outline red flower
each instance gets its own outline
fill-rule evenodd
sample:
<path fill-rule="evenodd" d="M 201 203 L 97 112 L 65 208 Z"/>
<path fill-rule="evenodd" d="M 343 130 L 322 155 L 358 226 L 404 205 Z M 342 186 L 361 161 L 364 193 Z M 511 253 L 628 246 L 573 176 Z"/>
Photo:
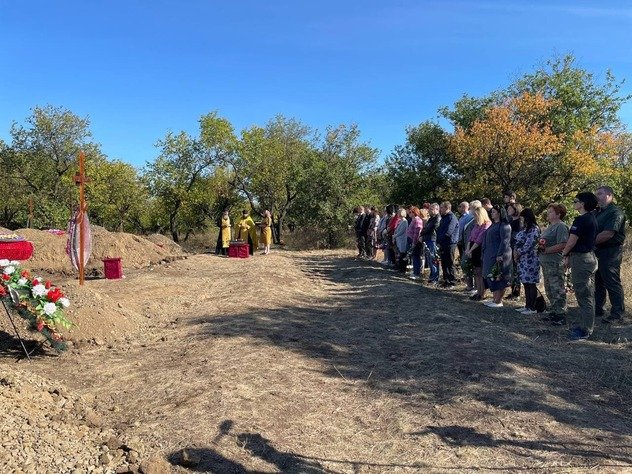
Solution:
<path fill-rule="evenodd" d="M 39 285 L 40 283 L 38 279 L 34 279 L 32 282 L 32 285 L 35 286 Z"/>
<path fill-rule="evenodd" d="M 45 287 L 46 289 L 50 289 L 52 286 L 52 282 L 50 280 L 46 280 L 45 283 Z"/>
<path fill-rule="evenodd" d="M 47 293 L 47 297 L 51 302 L 56 303 L 59 299 L 63 297 L 62 293 L 59 289 L 55 288 L 56 289 L 51 290 Z"/>
<path fill-rule="evenodd" d="M 40 332 L 41 332 L 44 326 L 44 322 L 42 320 L 38 320 L 36 327 L 37 331 Z"/>
<path fill-rule="evenodd" d="M 11 277 L 8 275 L 3 273 L 2 275 L 2 279 L 6 281 L 10 280 Z"/>
<path fill-rule="evenodd" d="M 0 297 L 5 296 L 7 295 L 5 294 L 7 294 L 5 289 L 4 286 L 0 285 Z"/>
<path fill-rule="evenodd" d="M 23 270 L 21 273 L 21 277 L 25 278 L 29 278 L 30 276 L 29 272 L 27 271 L 29 270 Z"/>

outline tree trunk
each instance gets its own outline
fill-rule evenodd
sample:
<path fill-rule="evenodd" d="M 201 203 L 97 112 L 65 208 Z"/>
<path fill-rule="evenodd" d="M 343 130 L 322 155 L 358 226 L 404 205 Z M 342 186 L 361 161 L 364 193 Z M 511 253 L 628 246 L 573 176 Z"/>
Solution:
<path fill-rule="evenodd" d="M 275 244 L 280 244 L 281 240 L 282 231 L 282 227 L 283 217 L 278 217 L 280 218 L 276 221 L 275 222 L 273 218 L 272 234 L 273 232 L 273 240 Z"/>
<path fill-rule="evenodd" d="M 172 214 L 170 217 L 170 231 L 172 238 L 173 241 L 177 243 L 179 242 L 179 238 L 177 229 L 175 215 Z"/>

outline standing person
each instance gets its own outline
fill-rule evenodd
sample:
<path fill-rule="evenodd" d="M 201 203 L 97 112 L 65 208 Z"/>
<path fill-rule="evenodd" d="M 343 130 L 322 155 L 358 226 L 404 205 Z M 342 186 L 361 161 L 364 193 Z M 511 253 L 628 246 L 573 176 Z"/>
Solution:
<path fill-rule="evenodd" d="M 463 234 L 467 224 L 472 222 L 474 216 L 469 212 L 470 202 L 464 201 L 459 204 L 458 211 L 460 215 L 458 222 L 457 249 L 458 249 L 460 258 L 462 259 L 464 255 L 466 246 L 463 240 Z"/>
<path fill-rule="evenodd" d="M 369 227 L 367 243 L 367 249 L 368 257 L 373 261 L 376 257 L 379 240 L 378 235 L 378 228 L 380 224 L 381 219 L 380 214 L 378 209 L 374 207 L 371 207 L 371 219 Z"/>
<path fill-rule="evenodd" d="M 392 205 L 393 215 L 389 222 L 387 229 L 388 247 L 389 245 L 390 264 L 397 265 L 399 252 L 394 242 L 393 236 L 401 218 L 400 215 L 399 205 Z"/>
<path fill-rule="evenodd" d="M 406 234 L 409 223 L 406 218 L 407 212 L 403 207 L 399 212 L 399 216 L 400 218 L 393 235 L 393 240 L 398 253 L 398 268 L 400 273 L 406 273 L 407 260 L 406 256 L 408 248 L 408 239 Z"/>
<path fill-rule="evenodd" d="M 384 265 L 388 265 L 389 261 L 389 249 L 387 237 L 387 234 L 389 222 L 392 216 L 392 207 L 390 206 L 386 206 L 384 214 L 380 221 L 378 228 L 378 235 L 381 243 L 381 247 L 383 251 L 383 259 L 380 263 Z"/>
<path fill-rule="evenodd" d="M 515 192 L 510 190 L 505 190 L 503 194 L 503 198 L 505 207 L 505 210 L 507 210 L 509 205 L 511 204 L 515 204 L 516 202 L 517 196 Z"/>
<path fill-rule="evenodd" d="M 365 249 L 366 233 L 363 232 L 364 221 L 366 217 L 365 211 L 363 206 L 358 206 L 355 210 L 356 215 L 354 228 L 355 228 L 356 239 L 357 243 L 358 253 L 357 257 L 361 258 L 365 256 Z"/>
<path fill-rule="evenodd" d="M 239 221 L 236 226 L 235 234 L 239 240 L 247 241 L 249 246 L 249 254 L 254 256 L 254 250 L 258 247 L 258 243 L 256 227 L 255 223 L 250 216 L 248 210 L 243 210 L 241 219 Z"/>
<path fill-rule="evenodd" d="M 363 221 L 361 231 L 363 235 L 364 239 L 364 258 L 370 259 L 372 256 L 372 252 L 370 234 L 370 230 L 374 215 L 370 206 L 364 206 L 365 212 L 365 217 Z"/>
<path fill-rule="evenodd" d="M 421 217 L 421 212 L 419 208 L 412 206 L 409 211 L 409 215 L 411 216 L 411 221 L 407 230 L 407 235 L 409 239 L 412 250 L 412 255 L 411 253 L 413 270 L 411 279 L 416 280 L 420 279 L 421 269 L 421 256 L 423 244 L 420 239 L 420 235 L 423 228 L 423 221 Z"/>
<path fill-rule="evenodd" d="M 430 216 L 421 233 L 423 243 L 425 244 L 426 252 L 425 256 L 430 272 L 428 283 L 431 284 L 437 284 L 439 277 L 439 269 L 437 263 L 437 253 L 436 234 L 438 226 L 440 222 L 440 209 L 439 204 L 434 203 L 429 206 L 428 212 Z"/>
<path fill-rule="evenodd" d="M 573 316 L 570 323 L 569 341 L 580 341 L 589 338 L 593 331 L 595 319 L 595 307 L 594 278 L 597 267 L 597 261 L 594 251 L 597 232 L 597 220 L 592 212 L 597 206 L 597 197 L 589 191 L 577 194 L 573 202 L 575 210 L 580 214 L 573 222 L 568 240 L 562 252 L 566 266 L 571 268 L 571 277 L 579 309 Z"/>
<path fill-rule="evenodd" d="M 232 235 L 231 237 L 232 231 L 231 224 L 228 210 L 224 210 L 222 215 L 219 220 L 218 224 L 219 230 L 218 246 L 219 250 L 217 253 L 225 256 L 227 253 Z"/>
<path fill-rule="evenodd" d="M 471 233 L 476 223 L 475 214 L 475 209 L 482 206 L 480 200 L 474 200 L 467 205 L 469 209 L 468 214 L 469 219 L 462 224 L 460 219 L 459 224 L 459 228 L 460 262 L 461 268 L 464 269 L 468 266 L 471 267 L 469 271 L 463 271 L 463 276 L 466 287 L 464 291 L 468 294 L 471 295 L 476 293 L 474 282 L 473 265 L 471 265 L 471 259 L 467 254 Z"/>
<path fill-rule="evenodd" d="M 566 321 L 566 306 L 567 302 L 566 289 L 566 278 L 564 264 L 561 253 L 565 246 L 569 236 L 568 226 L 563 221 L 567 211 L 565 206 L 557 203 L 553 203 L 548 206 L 547 213 L 547 219 L 550 224 L 543 232 L 542 237 L 544 244 L 540 246 L 539 259 L 543 274 L 545 292 L 549 301 L 549 314 L 542 320 L 549 321 L 554 325 L 563 325 Z"/>
<path fill-rule="evenodd" d="M 483 198 L 482 200 L 481 198 L 482 207 L 487 211 L 488 215 L 491 215 L 491 211 L 493 207 L 493 205 L 490 199 L 488 198 Z"/>
<path fill-rule="evenodd" d="M 270 248 L 272 241 L 272 232 L 271 228 L 272 224 L 271 213 L 267 210 L 264 211 L 264 216 L 261 223 L 261 241 L 264 247 L 263 255 L 269 254 Z"/>
<path fill-rule="evenodd" d="M 511 233 L 511 229 L 506 220 L 506 214 L 503 207 L 496 205 L 492 207 L 491 216 L 492 224 L 486 231 L 483 246 L 483 274 L 486 278 L 487 284 L 493 294 L 493 301 L 485 303 L 486 306 L 493 308 L 498 308 L 503 306 L 503 300 L 506 288 L 511 284 L 512 268 L 512 256 L 510 243 Z"/>
<path fill-rule="evenodd" d="M 470 300 L 481 301 L 485 298 L 485 283 L 484 276 L 482 272 L 482 246 L 485 239 L 485 234 L 491 224 L 487 211 L 481 206 L 474 208 L 474 226 L 469 236 L 468 245 L 466 249 L 466 255 L 471 261 L 473 269 L 476 292 L 470 296 Z"/>
<path fill-rule="evenodd" d="M 507 214 L 509 224 L 511 228 L 511 247 L 513 252 L 515 245 L 517 234 L 523 229 L 523 221 L 519 218 L 523 208 L 519 203 L 515 203 L 508 202 L 505 207 Z M 521 289 L 521 284 L 517 266 L 517 260 L 514 258 L 513 262 L 511 291 L 507 298 L 508 299 L 516 299 L 520 297 Z"/>
<path fill-rule="evenodd" d="M 443 277 L 444 280 L 442 286 L 446 288 L 450 288 L 456 286 L 456 279 L 455 266 L 458 237 L 458 220 L 451 210 L 451 203 L 445 200 L 440 206 L 441 219 L 437 231 L 437 242 L 441 262 Z"/>
<path fill-rule="evenodd" d="M 595 252 L 598 262 L 598 268 L 595 278 L 595 300 L 596 316 L 602 318 L 602 322 L 606 324 L 623 319 L 625 313 L 624 294 L 620 276 L 626 220 L 625 216 L 621 209 L 614 204 L 614 194 L 612 188 L 608 186 L 601 186 L 595 191 L 599 206 L 595 213 L 597 224 L 596 248 Z M 610 315 L 605 318 L 605 310 L 606 292 L 609 297 L 611 305 Z"/>
<path fill-rule="evenodd" d="M 514 261 L 517 262 L 517 267 L 520 282 L 524 285 L 525 291 L 525 307 L 517 309 L 524 315 L 536 314 L 537 285 L 540 279 L 540 263 L 538 257 L 538 247 L 540 236 L 540 230 L 536 221 L 535 215 L 531 208 L 526 208 L 519 214 L 524 224 L 523 229 L 516 234 L 516 239 L 513 251 Z"/>

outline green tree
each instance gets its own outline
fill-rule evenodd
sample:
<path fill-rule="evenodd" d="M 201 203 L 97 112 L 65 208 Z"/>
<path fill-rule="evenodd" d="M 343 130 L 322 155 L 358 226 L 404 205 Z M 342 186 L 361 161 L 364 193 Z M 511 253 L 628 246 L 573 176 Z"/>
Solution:
<path fill-rule="evenodd" d="M 324 136 L 318 145 L 314 159 L 309 162 L 305 172 L 305 179 L 301 188 L 296 217 L 299 224 L 308 225 L 315 225 L 326 230 L 327 246 L 336 247 L 344 244 L 348 226 L 351 222 L 352 211 L 355 206 L 372 202 L 377 204 L 382 197 L 374 184 L 379 184 L 379 177 L 374 169 L 379 154 L 378 150 L 360 141 L 360 132 L 357 125 L 341 125 L 337 127 L 328 127 Z"/>
<path fill-rule="evenodd" d="M 147 204 L 148 196 L 147 188 L 141 181 L 136 168 L 129 164 L 118 160 L 110 161 L 103 158 L 90 160 L 87 172 L 91 180 L 86 189 L 86 194 L 89 204 L 89 211 L 93 223 L 103 226 L 111 230 L 124 231 L 141 231 L 138 227 L 140 216 Z"/>
<path fill-rule="evenodd" d="M 224 163 L 230 173 L 232 185 L 247 198 L 253 210 L 261 216 L 266 209 L 271 211 L 273 222 L 273 236 L 276 243 L 280 242 L 284 220 L 291 210 L 300 192 L 304 177 L 304 170 L 314 155 L 311 130 L 297 120 L 279 115 L 268 122 L 265 127 L 253 126 L 243 131 L 237 154 L 227 156 Z"/>
<path fill-rule="evenodd" d="M 6 180 L 11 182 L 17 206 L 26 209 L 30 198 L 34 203 L 34 226 L 64 226 L 76 201 L 76 191 L 72 178 L 76 168 L 79 153 L 82 149 L 88 156 L 101 154 L 98 145 L 90 141 L 89 119 L 78 117 L 66 108 L 49 106 L 35 107 L 23 126 L 14 122 L 10 129 L 11 141 L 1 152 L 3 174 Z M 25 213 L 21 211 L 14 215 L 21 215 L 20 224 L 25 224 Z"/>
<path fill-rule="evenodd" d="M 157 159 L 146 167 L 144 177 L 152 196 L 158 200 L 167 219 L 167 228 L 174 241 L 178 242 L 181 233 L 187 234 L 204 227 L 206 215 L 199 219 L 194 213 L 205 205 L 209 195 L 205 180 L 212 173 L 218 164 L 228 159 L 234 151 L 236 141 L 231 123 L 214 112 L 200 118 L 200 138 L 196 139 L 184 132 L 175 135 L 170 132 L 157 145 L 161 151 Z"/>
<path fill-rule="evenodd" d="M 391 183 L 390 201 L 405 204 L 419 204 L 425 201 L 432 201 L 447 198 L 450 193 L 448 184 L 454 173 L 452 159 L 449 152 L 449 136 L 437 123 L 426 121 L 415 127 L 409 127 L 406 131 L 406 144 L 397 146 L 386 162 L 388 172 Z"/>

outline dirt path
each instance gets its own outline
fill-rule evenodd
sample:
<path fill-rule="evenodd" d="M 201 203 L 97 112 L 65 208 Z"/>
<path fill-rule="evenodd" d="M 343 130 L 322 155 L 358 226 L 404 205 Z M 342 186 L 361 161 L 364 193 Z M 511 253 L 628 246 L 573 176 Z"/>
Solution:
<path fill-rule="evenodd" d="M 108 424 L 140 438 L 153 451 L 173 460 L 186 448 L 193 455 L 192 472 L 443 472 L 447 470 L 518 470 L 529 468 L 542 472 L 573 472 L 594 467 L 600 472 L 621 472 L 632 467 L 632 359 L 629 345 L 591 342 L 573 346 L 565 343 L 563 330 L 542 325 L 536 317 L 525 317 L 508 308 L 493 311 L 454 292 L 424 288 L 374 264 L 356 261 L 346 252 L 282 252 L 243 261 L 200 255 L 146 272 L 138 272 L 115 284 L 87 283 L 104 300 L 115 301 L 123 310 L 144 317 L 143 330 L 130 330 L 123 341 L 99 346 L 87 345 L 60 357 L 41 357 L 27 367 L 41 375 L 60 380 L 80 394 L 93 396 L 96 407 L 106 414 Z M 597 332 L 597 339 L 612 340 L 619 332 Z M 182 467 L 174 466 L 174 472 L 186 472 Z"/>

